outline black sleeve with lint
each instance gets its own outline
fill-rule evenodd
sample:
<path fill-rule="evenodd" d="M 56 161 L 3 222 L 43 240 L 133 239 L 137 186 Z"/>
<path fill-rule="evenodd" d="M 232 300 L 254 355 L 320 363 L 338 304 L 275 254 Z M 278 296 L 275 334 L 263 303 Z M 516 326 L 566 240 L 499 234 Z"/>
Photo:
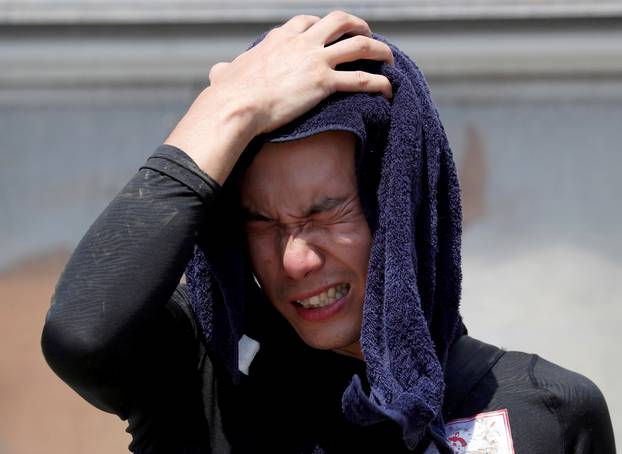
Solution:
<path fill-rule="evenodd" d="M 182 297 L 176 288 L 192 253 L 196 237 L 209 214 L 209 207 L 219 191 L 219 185 L 199 169 L 187 155 L 175 147 L 163 145 L 152 155 L 91 226 L 74 251 L 57 284 L 42 335 L 42 350 L 51 368 L 73 389 L 95 406 L 129 420 L 137 432 L 153 432 L 164 428 L 176 434 L 178 445 L 185 432 L 192 438 L 193 424 L 201 420 L 200 383 L 196 375 L 196 343 L 190 325 L 171 310 L 171 301 Z M 150 423 L 145 425 L 132 419 L 136 412 L 150 412 Z"/>

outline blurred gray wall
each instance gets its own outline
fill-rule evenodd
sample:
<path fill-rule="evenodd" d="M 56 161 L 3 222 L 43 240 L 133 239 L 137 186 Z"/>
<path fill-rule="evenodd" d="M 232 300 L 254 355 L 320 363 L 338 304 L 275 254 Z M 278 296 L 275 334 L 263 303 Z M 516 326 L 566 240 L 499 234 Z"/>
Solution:
<path fill-rule="evenodd" d="M 622 439 L 622 389 L 618 384 L 622 313 L 622 183 L 622 7 L 617 1 L 555 2 L 483 1 L 474 6 L 463 0 L 420 2 L 342 2 L 341 6 L 370 20 L 372 26 L 414 57 L 426 74 L 451 141 L 463 184 L 465 210 L 463 315 L 472 335 L 507 348 L 536 352 L 550 360 L 589 376 L 600 386 L 608 400 L 618 441 Z M 61 248 L 73 248 L 90 223 L 167 134 L 198 91 L 205 86 L 211 65 L 237 56 L 259 32 L 299 12 L 323 14 L 338 4 L 334 2 L 188 1 L 42 1 L 0 2 L 0 269 L 23 259 Z"/>

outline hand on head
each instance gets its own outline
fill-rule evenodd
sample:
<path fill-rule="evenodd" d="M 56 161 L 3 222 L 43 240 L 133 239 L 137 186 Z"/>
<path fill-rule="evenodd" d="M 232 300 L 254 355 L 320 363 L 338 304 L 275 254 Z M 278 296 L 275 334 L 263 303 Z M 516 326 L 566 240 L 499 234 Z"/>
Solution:
<path fill-rule="evenodd" d="M 342 71 L 334 69 L 337 65 L 362 59 L 393 62 L 391 50 L 386 44 L 371 38 L 371 31 L 367 23 L 358 17 L 337 10 L 322 18 L 314 16 L 297 16 L 269 32 L 262 41 L 230 62 L 215 64 L 210 73 L 210 86 L 200 94 L 187 113 L 167 139 L 166 143 L 179 147 L 191 156 L 203 170 L 221 183 L 225 180 L 240 154 L 254 136 L 274 130 L 303 114 L 337 91 L 350 92 L 379 92 L 388 97 L 392 96 L 391 84 L 385 76 L 358 71 Z M 347 39 L 335 41 L 349 34 Z"/>
<path fill-rule="evenodd" d="M 334 12 L 321 19 L 314 16 L 296 16 L 281 26 L 270 31 L 261 42 L 229 63 L 220 63 L 214 66 L 210 74 L 211 85 L 215 90 L 227 91 L 231 97 L 244 97 L 256 108 L 257 133 L 268 132 L 283 125 L 309 110 L 323 99 L 336 91 L 355 92 L 380 92 L 391 98 L 391 86 L 387 78 L 381 75 L 352 71 L 336 71 L 337 64 L 363 59 L 391 62 L 393 57 L 389 48 L 386 44 L 371 38 L 371 31 L 367 23 L 361 19 L 343 12 Z M 345 35 L 354 35 L 334 44 L 329 45 Z"/>

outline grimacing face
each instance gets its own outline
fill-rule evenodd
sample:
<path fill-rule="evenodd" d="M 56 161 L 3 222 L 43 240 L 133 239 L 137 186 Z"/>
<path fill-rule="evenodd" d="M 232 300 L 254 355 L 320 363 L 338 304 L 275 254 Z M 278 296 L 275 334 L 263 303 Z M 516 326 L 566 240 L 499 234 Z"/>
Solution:
<path fill-rule="evenodd" d="M 246 215 L 245 230 L 250 258 L 255 274 L 268 298 L 276 309 L 285 317 L 305 343 L 314 348 L 332 350 L 362 359 L 359 341 L 369 255 L 371 246 L 371 234 L 358 197 L 355 170 L 355 135 L 344 131 L 330 131 L 299 140 L 281 143 L 266 143 L 244 175 L 241 187 L 241 203 Z"/>

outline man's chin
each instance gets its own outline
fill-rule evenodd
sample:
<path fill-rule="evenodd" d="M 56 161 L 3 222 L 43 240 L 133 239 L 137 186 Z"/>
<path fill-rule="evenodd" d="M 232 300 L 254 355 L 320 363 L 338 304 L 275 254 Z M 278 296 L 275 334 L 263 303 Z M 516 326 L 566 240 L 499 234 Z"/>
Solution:
<path fill-rule="evenodd" d="M 346 338 L 342 338 L 328 337 L 320 335 L 311 335 L 297 331 L 299 335 L 305 344 L 312 348 L 322 350 L 330 350 L 340 354 L 353 357 L 362 360 L 363 358 L 359 340 L 360 332 Z"/>

